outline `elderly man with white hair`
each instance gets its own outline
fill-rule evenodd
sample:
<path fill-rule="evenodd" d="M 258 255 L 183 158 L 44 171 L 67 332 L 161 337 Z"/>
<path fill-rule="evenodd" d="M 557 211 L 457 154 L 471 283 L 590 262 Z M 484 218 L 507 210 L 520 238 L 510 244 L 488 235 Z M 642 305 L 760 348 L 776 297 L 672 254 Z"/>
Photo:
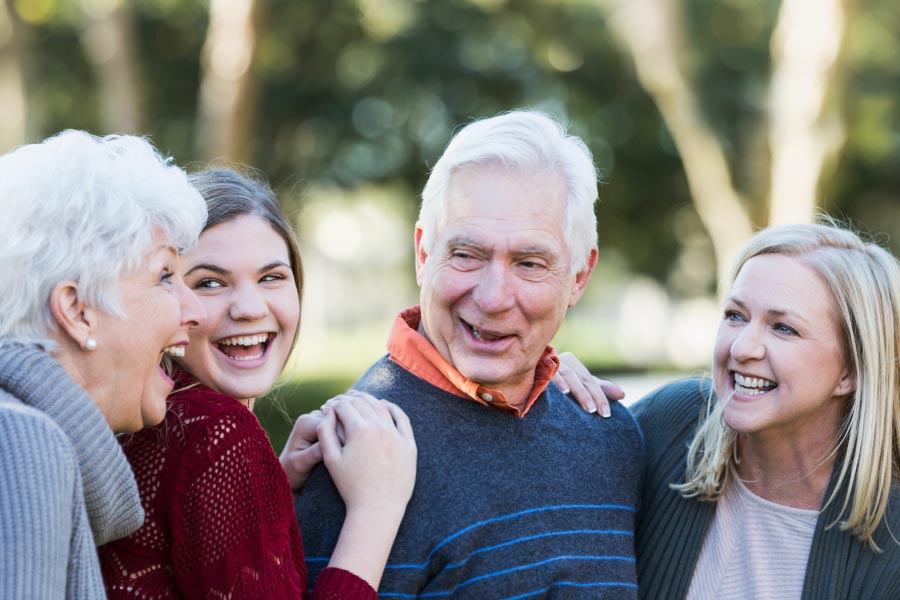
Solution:
<path fill-rule="evenodd" d="M 550 382 L 560 363 L 550 343 L 569 309 L 581 299 L 597 261 L 595 204 L 598 176 L 587 147 L 549 116 L 525 109 L 474 122 L 459 131 L 433 169 L 425 188 L 414 240 L 421 305 L 402 312 L 395 321 L 387 345 L 389 353 L 369 369 L 354 387 L 397 403 L 409 416 L 420 448 L 416 485 L 379 587 L 379 597 L 536 598 L 637 597 L 632 527 L 641 479 L 642 442 L 638 427 L 625 408 L 613 403 L 609 419 L 583 411 Z M 296 507 L 304 538 L 311 581 L 328 561 L 344 517 L 342 503 L 324 467 L 311 473 Z"/>

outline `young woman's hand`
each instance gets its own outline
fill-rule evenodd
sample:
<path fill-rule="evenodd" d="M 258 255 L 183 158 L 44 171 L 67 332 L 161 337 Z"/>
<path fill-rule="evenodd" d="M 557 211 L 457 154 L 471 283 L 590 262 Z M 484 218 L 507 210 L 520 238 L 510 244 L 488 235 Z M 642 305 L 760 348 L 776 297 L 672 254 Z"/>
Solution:
<path fill-rule="evenodd" d="M 558 355 L 561 363 L 559 370 L 551 381 L 565 394 L 570 394 L 575 401 L 586 411 L 590 413 L 598 412 L 604 417 L 609 417 L 611 413 L 608 400 L 619 401 L 625 397 L 624 392 L 614 383 L 593 376 L 581 362 L 571 352 L 564 352 Z"/>
<path fill-rule="evenodd" d="M 394 404 L 352 389 L 347 393 L 328 402 L 323 408 L 323 418 L 317 430 L 325 464 L 346 506 L 346 517 L 329 566 L 351 571 L 367 581 L 377 590 L 389 553 L 413 490 L 416 470 L 417 450 L 410 423 L 404 412 Z"/>
<path fill-rule="evenodd" d="M 412 493 L 415 477 L 417 450 L 411 426 L 407 417 L 399 407 L 385 400 L 378 400 L 366 393 L 352 390 L 329 401 L 322 409 L 324 415 L 317 431 L 325 463 L 333 480 L 347 507 L 348 512 L 357 508 L 376 507 L 380 510 L 398 508 L 403 511 Z"/>

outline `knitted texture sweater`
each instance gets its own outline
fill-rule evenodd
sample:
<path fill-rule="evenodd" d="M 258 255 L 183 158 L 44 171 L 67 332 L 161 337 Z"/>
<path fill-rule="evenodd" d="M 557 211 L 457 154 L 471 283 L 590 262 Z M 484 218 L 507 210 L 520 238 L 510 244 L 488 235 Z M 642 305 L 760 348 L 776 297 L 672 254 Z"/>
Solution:
<path fill-rule="evenodd" d="M 165 420 L 160 426 L 144 430 L 123 441 L 123 447 L 135 472 L 147 517 L 144 526 L 131 536 L 100 548 L 102 568 L 109 598 L 173 598 L 296 599 L 306 597 L 306 575 L 300 532 L 294 517 L 291 487 L 267 436 L 252 412 L 232 397 L 217 393 L 180 372 L 177 377 L 178 386 L 195 385 L 171 395 Z M 330 568 L 311 597 L 316 599 L 375 598 L 374 590 L 365 581 L 348 572 Z"/>
<path fill-rule="evenodd" d="M 97 405 L 50 355 L 36 347 L 5 343 L 0 349 L 0 519 L 0 598 L 100 598 L 104 595 L 95 545 L 137 530 L 143 519 L 136 484 L 123 454 Z"/>
<path fill-rule="evenodd" d="M 607 420 L 584 412 L 551 384 L 523 418 L 461 398 L 429 384 L 386 357 L 377 362 L 353 387 L 397 403 L 410 417 L 418 448 L 417 480 L 379 588 L 379 598 L 450 597 L 484 600 L 495 598 L 633 598 L 637 595 L 633 543 L 634 512 L 639 493 L 642 443 L 636 424 L 625 408 L 613 404 L 613 416 Z M 325 468 L 315 469 L 295 505 L 306 538 L 309 572 L 314 577 L 329 560 L 344 516 L 344 506 Z"/>
<path fill-rule="evenodd" d="M 640 597 L 650 599 L 664 598 L 675 600 L 685 597 L 708 528 L 715 514 L 716 503 L 684 498 L 669 487 L 669 483 L 681 483 L 685 479 L 687 448 L 705 411 L 709 388 L 709 380 L 689 379 L 666 385 L 630 407 L 644 432 L 646 452 L 643 495 L 637 521 L 636 544 Z M 874 538 L 884 553 L 876 554 L 850 534 L 828 526 L 839 518 L 841 502 L 832 502 L 820 516 L 817 522 L 806 570 L 802 598 L 806 600 L 821 599 L 884 599 L 900 597 L 900 544 L 890 536 L 900 533 L 900 487 L 895 480 L 886 517 Z M 836 481 L 834 474 L 825 498 L 829 497 Z"/>

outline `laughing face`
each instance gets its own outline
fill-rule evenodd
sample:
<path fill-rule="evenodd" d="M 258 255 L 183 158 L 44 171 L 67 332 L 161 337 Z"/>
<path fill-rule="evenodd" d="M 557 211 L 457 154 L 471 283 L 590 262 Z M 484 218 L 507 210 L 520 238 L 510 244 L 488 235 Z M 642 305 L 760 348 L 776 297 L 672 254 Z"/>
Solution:
<path fill-rule="evenodd" d="M 165 415 L 166 397 L 172 390 L 174 383 L 161 368 L 160 363 L 164 353 L 177 356 L 183 353 L 188 341 L 188 330 L 203 323 L 205 314 L 195 295 L 186 287 L 179 274 L 179 257 L 166 237 L 157 232 L 153 238 L 153 246 L 138 269 L 120 281 L 121 315 L 103 314 L 96 329 L 96 350 L 83 354 L 88 358 L 90 367 L 83 372 L 83 384 L 101 408 L 114 432 L 136 431 L 144 427 L 158 424 Z"/>
<path fill-rule="evenodd" d="M 735 280 L 725 305 L 724 318 L 719 328 L 714 355 L 714 377 L 718 397 L 726 401 L 724 412 L 725 422 L 740 433 L 775 432 L 783 436 L 834 435 L 844 413 L 846 397 L 854 390 L 854 380 L 846 360 L 834 299 L 824 280 L 800 258 L 774 254 L 754 256 L 744 264 Z"/>
<path fill-rule="evenodd" d="M 597 257 L 594 251 L 588 270 L 570 275 L 570 259 L 564 236 L 563 217 L 566 189 L 557 172 L 529 172 L 494 166 L 462 168 L 451 176 L 447 202 L 448 209 L 442 230 L 436 232 L 434 246 L 430 253 L 421 245 L 421 228 L 416 229 L 417 280 L 421 288 L 422 332 L 446 360 L 474 382 L 503 391 L 513 401 L 527 397 L 533 385 L 534 371 L 540 357 L 560 326 L 568 308 L 575 305 L 584 290 Z"/>
<path fill-rule="evenodd" d="M 241 400 L 252 399 L 268 391 L 279 376 L 290 351 L 299 320 L 300 306 L 287 244 L 264 219 L 250 214 L 208 228 L 201 236 L 198 247 L 182 257 L 185 282 L 198 296 L 207 313 L 207 324 L 191 331 L 191 342 L 179 364 L 210 388 Z"/>

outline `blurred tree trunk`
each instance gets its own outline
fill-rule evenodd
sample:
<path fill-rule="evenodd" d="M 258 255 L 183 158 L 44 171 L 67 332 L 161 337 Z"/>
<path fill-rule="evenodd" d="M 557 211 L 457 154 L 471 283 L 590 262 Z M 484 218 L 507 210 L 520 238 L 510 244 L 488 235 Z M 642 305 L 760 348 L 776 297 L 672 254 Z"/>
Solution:
<path fill-rule="evenodd" d="M 0 153 L 4 153 L 11 149 L 24 143 L 28 138 L 28 117 L 22 59 L 25 54 L 23 50 L 24 41 L 22 37 L 19 25 L 12 13 L 9 2 L 0 2 L 0 104 L 5 112 L 0 122 Z"/>
<path fill-rule="evenodd" d="M 846 135 L 844 117 L 840 109 L 839 97 L 842 85 L 841 60 L 847 28 L 847 16 L 852 0 L 783 0 L 772 42 L 772 76 L 768 109 L 771 156 L 771 179 L 769 224 L 811 222 L 820 201 L 819 186 L 827 168 L 832 165 L 842 149 Z"/>
<path fill-rule="evenodd" d="M 200 89 L 198 128 L 197 137 L 198 155 L 207 160 L 222 156 L 244 163 L 250 158 L 250 143 L 255 122 L 258 86 L 252 67 L 263 19 L 263 0 L 211 0 L 209 24 L 204 50 L 202 79 Z"/>
<path fill-rule="evenodd" d="M 714 248 L 719 281 L 724 281 L 736 253 L 752 233 L 751 221 L 740 195 L 734 187 L 724 150 L 713 129 L 705 119 L 689 80 L 682 71 L 681 60 L 684 53 L 684 15 L 681 0 L 601 0 L 607 12 L 609 27 L 632 56 L 639 81 L 655 102 L 670 132 L 680 155 L 697 212 L 711 238 Z"/>
<path fill-rule="evenodd" d="M 126 0 L 118 0 L 94 9 L 82 35 L 81 40 L 87 58 L 92 66 L 99 92 L 100 120 L 103 133 L 117 133 L 140 134 L 144 130 L 138 83 L 137 51 L 135 46 L 136 30 L 131 9 Z"/>
<path fill-rule="evenodd" d="M 838 155 L 845 140 L 845 125 L 837 100 L 841 86 L 840 61 L 846 35 L 847 11 L 854 0 L 784 0 L 772 39 L 772 77 L 768 109 L 771 162 L 769 225 L 812 221 L 818 201 L 818 189 L 825 169 Z M 753 232 L 745 201 L 733 184 L 724 149 L 702 113 L 693 84 L 683 70 L 685 26 L 683 0 L 600 0 L 607 14 L 608 25 L 632 57 L 639 81 L 655 102 L 679 151 L 697 212 L 709 234 L 715 249 L 719 282 L 723 281 L 736 253 Z"/>

